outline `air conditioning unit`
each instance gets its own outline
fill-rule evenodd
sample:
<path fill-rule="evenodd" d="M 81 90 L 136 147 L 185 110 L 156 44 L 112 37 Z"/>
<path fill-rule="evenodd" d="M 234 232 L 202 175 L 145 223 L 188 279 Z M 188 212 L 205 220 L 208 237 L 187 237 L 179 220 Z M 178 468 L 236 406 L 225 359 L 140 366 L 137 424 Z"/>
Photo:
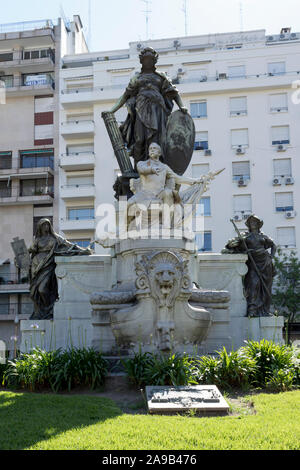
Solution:
<path fill-rule="evenodd" d="M 274 40 L 274 36 L 268 36 L 267 39 L 267 41 L 273 41 Z"/>
<path fill-rule="evenodd" d="M 245 220 L 247 220 L 251 214 L 252 213 L 243 213 L 242 215 L 242 219 Z"/>
<path fill-rule="evenodd" d="M 294 178 L 292 177 L 286 177 L 285 180 L 285 185 L 293 185 L 294 183 Z"/>
<path fill-rule="evenodd" d="M 227 79 L 227 74 L 225 73 L 220 73 L 218 76 L 219 79 Z"/>
<path fill-rule="evenodd" d="M 288 219 L 295 218 L 296 216 L 296 211 L 288 211 L 285 213 L 285 217 Z"/>
<path fill-rule="evenodd" d="M 206 149 L 204 155 L 207 156 L 211 156 L 212 155 L 212 151 L 210 149 Z"/>
<path fill-rule="evenodd" d="M 287 147 L 285 145 L 281 144 L 280 144 L 278 145 L 277 146 L 277 150 L 278 152 L 285 151 L 286 151 Z"/>
<path fill-rule="evenodd" d="M 241 187 L 246 187 L 248 184 L 248 180 L 243 178 L 242 176 L 237 182 L 238 186 Z"/>
<path fill-rule="evenodd" d="M 274 185 L 272 186 L 278 186 L 282 184 L 282 177 L 274 177 L 273 180 L 272 184 Z"/>
<path fill-rule="evenodd" d="M 208 79 L 208 77 L 204 75 L 200 77 L 200 82 L 206 82 Z"/>
<path fill-rule="evenodd" d="M 245 154 L 245 149 L 242 147 L 238 147 L 236 150 L 236 154 L 239 155 Z"/>
<path fill-rule="evenodd" d="M 179 40 L 174 40 L 173 43 L 173 47 L 177 48 L 176 49 L 181 46 L 181 44 Z"/>
<path fill-rule="evenodd" d="M 288 34 L 282 33 L 284 34 L 280 34 L 279 37 L 279 38 L 282 42 L 282 40 L 288 40 L 290 35 Z"/>
<path fill-rule="evenodd" d="M 291 33 L 290 35 L 290 39 L 295 40 L 293 39 L 297 39 L 297 33 Z"/>
<path fill-rule="evenodd" d="M 241 221 L 243 220 L 243 216 L 242 213 L 236 213 L 233 218 L 234 221 Z"/>
<path fill-rule="evenodd" d="M 179 75 L 183 75 L 185 72 L 186 71 L 182 68 L 178 68 L 177 73 Z"/>

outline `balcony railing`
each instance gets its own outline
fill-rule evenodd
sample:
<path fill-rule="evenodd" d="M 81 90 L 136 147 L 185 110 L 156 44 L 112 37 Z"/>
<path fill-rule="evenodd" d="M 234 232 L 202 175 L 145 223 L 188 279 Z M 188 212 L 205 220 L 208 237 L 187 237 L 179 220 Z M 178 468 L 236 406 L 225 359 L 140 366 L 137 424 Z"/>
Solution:
<path fill-rule="evenodd" d="M 33 156 L 31 157 L 24 157 L 21 159 L 21 163 L 20 168 L 22 169 L 45 168 L 49 168 L 54 169 L 54 157 L 43 157 L 39 156 L 35 157 Z"/>
<path fill-rule="evenodd" d="M 203 76 L 188 78 L 176 77 L 172 79 L 173 84 L 201 83 L 210 82 L 214 82 L 218 81 L 223 82 L 235 80 L 253 79 L 260 78 L 274 77 L 285 76 L 300 75 L 300 68 L 299 70 L 287 72 L 269 73 L 262 73 L 245 75 L 237 77 L 226 75 L 226 78 L 222 78 L 218 75 L 214 76 Z M 125 89 L 127 85 L 121 84 L 115 84 L 113 85 L 107 85 L 99 87 L 80 87 L 76 88 L 64 89 L 60 92 L 63 94 L 78 94 L 87 92 L 111 90 L 116 89 Z"/>
<path fill-rule="evenodd" d="M 28 82 L 24 81 L 24 78 L 21 79 L 17 78 L 13 79 L 12 76 L 9 80 L 7 76 L 4 76 L 0 77 L 0 82 L 2 81 L 4 84 L 4 88 L 8 91 L 9 91 L 14 88 L 18 89 L 22 88 L 26 89 L 26 87 L 30 87 L 34 89 L 39 89 L 39 88 L 47 86 L 53 88 L 51 89 L 55 89 L 55 82 L 53 78 L 49 76 L 48 76 L 43 79 L 35 81 L 37 82 L 31 81 Z"/>
<path fill-rule="evenodd" d="M 28 302 L 28 303 L 17 304 L 17 303 L 4 304 L 0 304 L 0 317 L 1 319 L 1 315 L 9 315 L 13 316 L 18 315 L 31 315 L 33 312 L 34 308 L 33 303 Z"/>
<path fill-rule="evenodd" d="M 20 189 L 8 187 L 6 188 L 0 188 L 0 198 L 11 198 L 26 197 L 45 196 L 49 196 L 53 198 L 54 198 L 54 187 L 50 186 L 42 188 L 30 187 L 29 186 L 25 188 L 20 188 Z"/>
<path fill-rule="evenodd" d="M 14 285 L 22 284 L 26 284 L 29 282 L 28 278 L 22 278 L 18 275 L 17 274 L 13 275 L 9 275 L 1 274 L 0 272 L 0 289 L 1 287 L 1 286 Z"/>
<path fill-rule="evenodd" d="M 74 157 L 84 155 L 95 156 L 95 152 L 93 151 L 83 151 L 79 152 L 74 152 L 62 153 L 61 156 L 64 157 Z"/>
<path fill-rule="evenodd" d="M 19 22 L 3 24 L 0 25 L 0 33 L 17 32 L 30 31 L 32 30 L 54 28 L 54 25 L 52 20 L 47 19 L 45 20 L 31 21 Z"/>

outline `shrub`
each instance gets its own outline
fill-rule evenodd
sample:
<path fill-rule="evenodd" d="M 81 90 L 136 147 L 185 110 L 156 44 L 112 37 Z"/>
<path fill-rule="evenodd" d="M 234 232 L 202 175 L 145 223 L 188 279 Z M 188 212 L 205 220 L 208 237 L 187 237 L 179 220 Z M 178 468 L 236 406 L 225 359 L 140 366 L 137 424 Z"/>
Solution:
<path fill-rule="evenodd" d="M 140 352 L 135 354 L 133 358 L 121 361 L 130 381 L 135 385 L 139 387 L 146 385 L 146 370 L 152 365 L 153 361 L 153 354 L 149 353 L 142 353 Z"/>
<path fill-rule="evenodd" d="M 198 371 L 197 376 L 198 383 L 203 384 L 213 384 L 224 389 L 241 388 L 248 387 L 251 383 L 252 379 L 256 372 L 256 364 L 255 360 L 246 356 L 243 350 L 227 352 L 225 346 L 221 351 L 217 352 L 217 357 L 202 356 L 196 363 Z"/>
<path fill-rule="evenodd" d="M 88 386 L 93 389 L 98 386 L 103 385 L 107 371 L 107 362 L 103 357 L 103 356 L 92 349 L 77 349 L 73 348 L 60 354 L 57 361 L 55 361 L 53 369 L 53 387 L 55 391 L 61 390 L 67 388 L 69 391 L 76 386 L 83 385 Z"/>
<path fill-rule="evenodd" d="M 292 368 L 288 368 L 284 369 L 274 370 L 273 374 L 268 380 L 267 378 L 266 387 L 272 391 L 281 391 L 283 392 L 288 391 L 293 389 L 296 379 L 296 371 Z"/>
<path fill-rule="evenodd" d="M 30 354 L 24 354 L 15 360 L 9 362 L 8 366 L 4 374 L 3 383 L 9 387 L 14 388 L 24 388 L 33 391 L 37 389 L 50 387 L 55 392 L 66 389 L 70 390 L 77 385 L 86 385 L 92 388 L 103 384 L 107 370 L 107 364 L 103 357 L 92 349 L 72 349 L 63 352 L 59 350 L 47 352 L 35 348 Z"/>
<path fill-rule="evenodd" d="M 146 385 L 163 385 L 182 386 L 194 383 L 196 383 L 194 376 L 195 369 L 193 364 L 193 360 L 186 355 L 174 354 L 165 355 L 161 354 L 145 353 L 146 354 L 137 353 L 134 357 L 123 362 L 126 371 L 131 381 L 137 385 L 143 387 Z"/>
<path fill-rule="evenodd" d="M 247 356 L 255 360 L 257 366 L 256 373 L 252 380 L 253 385 L 264 387 L 269 383 L 279 370 L 290 369 L 294 367 L 292 359 L 293 355 L 292 349 L 288 346 L 276 344 L 271 341 L 263 340 L 259 342 L 253 341 L 246 342 L 246 347 L 242 348 Z"/>

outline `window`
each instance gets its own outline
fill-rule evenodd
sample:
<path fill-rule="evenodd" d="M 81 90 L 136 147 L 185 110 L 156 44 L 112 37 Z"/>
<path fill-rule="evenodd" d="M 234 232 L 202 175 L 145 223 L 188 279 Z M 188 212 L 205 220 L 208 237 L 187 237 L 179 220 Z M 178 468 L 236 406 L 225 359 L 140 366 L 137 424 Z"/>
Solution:
<path fill-rule="evenodd" d="M 87 154 L 94 153 L 94 145 L 92 144 L 84 144 L 80 145 L 69 145 L 67 148 L 67 155 L 74 156 L 82 154 Z"/>
<path fill-rule="evenodd" d="M 274 169 L 274 177 L 283 176 L 292 176 L 291 163 L 291 159 L 279 159 L 273 161 Z"/>
<path fill-rule="evenodd" d="M 230 98 L 230 115 L 233 116 L 246 115 L 247 113 L 247 97 L 233 97 L 235 98 Z"/>
<path fill-rule="evenodd" d="M 240 65 L 238 66 L 232 66 L 228 67 L 228 74 L 229 78 L 233 79 L 236 78 L 245 78 L 246 74 L 246 70 L 244 65 Z"/>
<path fill-rule="evenodd" d="M 90 247 L 90 243 L 93 250 L 94 248 L 94 243 L 92 243 L 91 245 L 91 240 L 85 239 L 81 239 L 83 240 L 68 240 L 72 243 L 77 245 L 82 248 L 86 248 Z"/>
<path fill-rule="evenodd" d="M 293 211 L 294 207 L 293 198 L 293 193 L 291 192 L 287 192 L 285 193 L 275 193 L 276 212 L 280 212 Z"/>
<path fill-rule="evenodd" d="M 269 63 L 268 66 L 268 71 L 269 75 L 273 76 L 274 75 L 280 75 L 284 74 L 286 70 L 285 63 L 286 62 L 276 62 L 272 63 Z"/>
<path fill-rule="evenodd" d="M 272 145 L 288 144 L 290 143 L 289 126 L 275 126 L 271 128 L 272 134 Z"/>
<path fill-rule="evenodd" d="M 0 197 L 3 198 L 7 197 L 11 197 L 12 192 L 11 189 L 10 181 L 6 180 L 4 181 L 0 180 Z"/>
<path fill-rule="evenodd" d="M 251 195 L 237 195 L 239 196 L 234 196 L 234 213 L 251 214 L 252 210 L 252 206 Z"/>
<path fill-rule="evenodd" d="M 206 174 L 209 173 L 209 164 L 193 164 L 192 167 L 192 177 L 195 178 L 200 178 L 201 176 Z"/>
<path fill-rule="evenodd" d="M 244 162 L 233 162 L 232 165 L 233 179 L 234 181 L 239 180 L 242 178 L 245 179 L 250 179 L 250 162 L 248 161 Z"/>
<path fill-rule="evenodd" d="M 54 149 L 43 149 L 41 150 L 32 150 L 20 151 L 20 164 L 21 168 L 34 168 L 49 167 L 54 170 Z"/>
<path fill-rule="evenodd" d="M 0 62 L 14 61 L 13 60 L 13 53 L 7 52 L 9 53 L 1 53 L 0 56 Z"/>
<path fill-rule="evenodd" d="M 77 187 L 82 186 L 89 186 L 94 185 L 94 177 L 93 175 L 91 176 L 81 176 L 67 177 L 67 186 L 73 186 Z"/>
<path fill-rule="evenodd" d="M 50 49 L 42 49 L 40 50 L 36 50 L 24 51 L 23 58 L 25 60 L 38 59 L 40 58 L 53 57 L 54 54 L 52 50 Z"/>
<path fill-rule="evenodd" d="M 196 140 L 194 146 L 194 150 L 207 150 L 208 148 L 208 132 L 200 132 L 196 133 Z"/>
<path fill-rule="evenodd" d="M 286 92 L 281 94 L 274 94 L 270 95 L 270 112 L 277 112 L 288 111 L 288 100 Z"/>
<path fill-rule="evenodd" d="M 48 178 L 50 179 L 35 179 L 21 180 L 20 189 L 20 195 L 21 197 L 32 196 L 39 196 L 50 195 L 53 197 L 54 186 L 54 182 L 52 178 Z"/>
<path fill-rule="evenodd" d="M 12 152 L 0 152 L 0 169 L 11 169 L 12 167 Z"/>
<path fill-rule="evenodd" d="M 282 228 L 277 228 L 277 243 L 280 247 L 291 248 L 295 248 L 296 246 L 295 227 L 280 227 Z"/>
<path fill-rule="evenodd" d="M 1 294 L 0 299 L 0 315 L 9 315 L 10 312 L 9 307 L 10 309 L 9 300 L 9 294 Z"/>
<path fill-rule="evenodd" d="M 248 129 L 236 129 L 231 131 L 231 140 L 232 146 L 233 148 L 244 147 L 248 147 L 249 143 L 248 138 Z"/>
<path fill-rule="evenodd" d="M 199 252 L 207 252 L 212 251 L 212 233 L 209 231 L 205 231 L 207 232 L 203 232 L 196 234 L 195 239 L 196 244 Z"/>
<path fill-rule="evenodd" d="M 94 207 L 89 207 L 91 208 L 76 208 L 68 209 L 68 219 L 71 220 L 91 220 L 95 218 L 94 211 Z"/>
<path fill-rule="evenodd" d="M 211 202 L 210 197 L 204 197 L 200 199 L 200 203 L 198 205 L 196 215 L 199 216 L 211 216 Z"/>
<path fill-rule="evenodd" d="M 190 107 L 191 109 L 191 116 L 194 118 L 203 118 L 207 117 L 207 103 L 206 101 L 203 101 L 199 102 L 191 103 Z"/>
<path fill-rule="evenodd" d="M 4 76 L 0 76 L 0 81 L 4 82 L 6 88 L 7 87 L 13 87 L 13 77 L 14 79 L 13 75 L 8 75 Z"/>

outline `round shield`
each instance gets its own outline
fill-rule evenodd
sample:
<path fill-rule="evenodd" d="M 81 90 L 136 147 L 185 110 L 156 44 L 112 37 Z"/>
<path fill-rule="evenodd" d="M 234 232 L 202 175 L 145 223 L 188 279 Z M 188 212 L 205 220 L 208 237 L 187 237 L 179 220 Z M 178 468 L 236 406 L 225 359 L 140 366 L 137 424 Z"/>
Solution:
<path fill-rule="evenodd" d="M 166 135 L 166 148 L 164 161 L 177 175 L 183 175 L 190 164 L 194 149 L 195 137 L 195 126 L 192 118 L 187 112 L 186 114 L 179 110 L 177 110 L 171 114 L 167 122 Z"/>

